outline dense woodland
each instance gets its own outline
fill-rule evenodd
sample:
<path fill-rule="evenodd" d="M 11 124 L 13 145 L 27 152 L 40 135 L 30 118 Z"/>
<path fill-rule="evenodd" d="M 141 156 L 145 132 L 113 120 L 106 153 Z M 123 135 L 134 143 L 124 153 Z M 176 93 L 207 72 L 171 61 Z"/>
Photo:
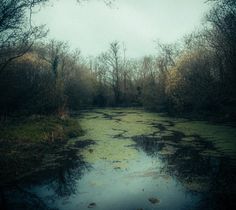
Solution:
<path fill-rule="evenodd" d="M 203 25 L 200 29 L 188 34 L 175 43 L 168 43 L 156 42 L 157 53 L 153 55 L 148 55 L 140 59 L 129 59 L 126 55 L 126 46 L 118 41 L 111 42 L 106 52 L 94 58 L 86 58 L 78 51 L 73 52 L 67 44 L 57 40 L 43 41 L 47 33 L 44 26 L 32 26 L 30 21 L 33 8 L 42 6 L 47 0 L 2 0 L 0 7 L 0 113 L 2 120 L 12 115 L 52 114 L 65 115 L 68 111 L 82 109 L 86 107 L 127 106 L 131 107 L 136 106 L 144 107 L 151 110 L 165 112 L 173 114 L 187 113 L 216 114 L 228 119 L 236 119 L 236 0 L 213 0 L 206 2 L 211 5 L 210 11 L 205 16 Z"/>

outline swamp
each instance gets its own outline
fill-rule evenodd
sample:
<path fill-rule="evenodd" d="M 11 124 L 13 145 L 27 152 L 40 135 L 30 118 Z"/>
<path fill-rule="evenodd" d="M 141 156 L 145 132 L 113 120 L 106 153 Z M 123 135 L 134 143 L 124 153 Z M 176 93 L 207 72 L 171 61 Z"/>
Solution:
<path fill-rule="evenodd" d="M 168 117 L 163 114 L 157 114 L 138 109 L 128 109 L 108 108 L 83 111 L 74 115 L 79 121 L 84 130 L 84 134 L 79 137 L 71 138 L 56 156 L 47 157 L 44 170 L 34 172 L 33 179 L 24 178 L 3 193 L 10 209 L 26 208 L 24 209 L 48 209 L 71 210 L 92 208 L 104 210 L 159 209 L 235 209 L 235 180 L 236 160 L 235 145 L 236 129 L 230 125 L 226 126 L 199 121 L 194 121 L 186 119 Z M 47 167 L 50 163 L 50 159 L 57 158 L 58 165 Z M 40 174 L 40 177 L 34 177 Z"/>
<path fill-rule="evenodd" d="M 64 0 L 0 0 L 0 210 L 207 210 L 236 210 L 236 5 L 236 0 Z"/>

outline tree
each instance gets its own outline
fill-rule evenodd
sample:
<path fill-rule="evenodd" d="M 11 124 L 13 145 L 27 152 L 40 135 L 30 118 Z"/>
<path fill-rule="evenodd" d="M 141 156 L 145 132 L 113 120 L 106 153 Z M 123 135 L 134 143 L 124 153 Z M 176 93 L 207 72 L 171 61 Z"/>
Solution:
<path fill-rule="evenodd" d="M 236 35 L 235 37 L 236 31 L 236 1 L 232 0 L 212 0 L 208 2 L 213 3 L 213 7 L 210 11 L 206 18 L 207 23 L 210 23 L 210 30 L 206 33 L 206 37 L 210 45 L 214 51 L 216 56 L 218 60 L 218 64 L 220 68 L 220 73 L 222 82 L 226 88 L 225 90 L 225 94 L 233 95 L 236 96 L 236 70 L 235 72 L 236 66 Z"/>
<path fill-rule="evenodd" d="M 7 65 L 13 60 L 25 54 L 30 48 L 33 45 L 34 41 L 46 35 L 45 31 L 43 31 L 43 26 L 33 26 L 31 22 L 31 17 L 33 10 L 36 6 L 42 5 L 44 3 L 49 0 L 2 0 L 0 6 L 0 74 L 4 70 Z"/>
<path fill-rule="evenodd" d="M 174 111 L 180 112 L 205 111 L 212 111 L 212 109 L 216 110 L 218 104 L 217 101 L 218 92 L 217 85 L 217 81 L 211 71 L 213 57 L 212 57 L 211 53 L 204 50 L 197 50 L 182 54 L 179 59 L 177 59 L 175 66 L 169 69 L 169 73 L 167 77 L 165 89 L 166 94 L 168 101 L 168 105 L 170 113 Z"/>
<path fill-rule="evenodd" d="M 0 74 L 11 61 L 25 54 L 33 45 L 35 41 L 40 39 L 46 35 L 48 31 L 44 30 L 44 25 L 38 26 L 34 26 L 31 21 L 31 18 L 35 8 L 37 8 L 50 0 L 1 0 L 0 9 Z M 111 6 L 114 0 L 104 0 L 104 3 Z M 86 0 L 77 0 L 79 3 Z"/>
<path fill-rule="evenodd" d="M 109 76 L 111 80 L 111 84 L 113 89 L 114 94 L 115 104 L 119 104 L 121 99 L 121 86 L 120 82 L 121 78 L 121 68 L 122 70 L 121 64 L 120 47 L 119 42 L 115 41 L 110 44 L 110 48 L 107 52 L 102 54 L 101 58 L 100 58 L 102 62 L 106 67 L 108 72 L 109 72 Z"/>

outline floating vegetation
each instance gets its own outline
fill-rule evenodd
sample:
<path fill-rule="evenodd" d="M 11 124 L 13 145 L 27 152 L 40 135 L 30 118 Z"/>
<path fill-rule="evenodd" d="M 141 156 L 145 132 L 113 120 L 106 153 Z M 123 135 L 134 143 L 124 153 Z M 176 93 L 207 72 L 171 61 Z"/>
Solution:
<path fill-rule="evenodd" d="M 69 209 L 73 208 L 80 209 L 94 208 L 100 210 L 141 209 L 150 210 L 154 208 L 167 209 L 180 209 L 184 206 L 190 209 L 207 209 L 206 206 L 213 206 L 217 204 L 221 209 L 235 209 L 230 207 L 234 204 L 236 177 L 235 179 L 236 164 L 234 158 L 230 155 L 233 150 L 228 150 L 215 141 L 224 141 L 223 136 L 218 136 L 218 126 L 202 122 L 193 122 L 182 119 L 170 118 L 157 114 L 149 113 L 142 110 L 128 109 L 97 109 L 79 114 L 81 127 L 85 130 L 84 135 L 75 140 L 68 141 L 68 150 L 63 150 L 59 153 L 48 155 L 45 160 L 45 164 L 59 171 L 51 171 L 53 175 L 57 174 L 50 184 L 54 191 L 51 195 L 45 198 L 44 194 L 49 194 L 46 189 L 50 188 L 48 184 L 43 186 L 44 188 L 39 187 L 39 192 L 44 192 L 39 197 L 51 207 L 61 209 Z M 77 162 L 67 154 L 72 147 L 76 158 L 78 154 L 76 148 L 85 148 L 79 153 L 86 164 L 76 165 L 72 167 L 69 163 Z M 228 127 L 226 140 L 234 135 L 234 128 Z M 65 168 L 53 164 L 55 159 L 64 164 Z M 204 131 L 197 131 L 204 126 Z M 55 191 L 59 197 L 55 198 Z M 81 166 L 85 166 L 82 171 Z"/>

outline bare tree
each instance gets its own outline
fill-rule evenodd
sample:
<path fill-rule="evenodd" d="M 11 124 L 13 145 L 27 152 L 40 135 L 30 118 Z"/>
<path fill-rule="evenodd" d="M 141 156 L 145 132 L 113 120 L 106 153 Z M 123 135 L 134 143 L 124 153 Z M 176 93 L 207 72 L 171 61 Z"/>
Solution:
<path fill-rule="evenodd" d="M 44 25 L 38 26 L 33 26 L 31 19 L 33 13 L 35 8 L 40 6 L 44 4 L 50 0 L 1 0 L 0 9 L 0 74 L 11 61 L 25 54 L 31 47 L 36 40 L 40 39 L 46 35 L 48 31 L 44 30 Z M 106 5 L 110 6 L 113 4 L 114 0 L 102 0 Z M 80 3 L 87 0 L 76 0 Z"/>
<path fill-rule="evenodd" d="M 120 47 L 119 42 L 115 41 L 110 44 L 110 49 L 105 53 L 101 56 L 101 61 L 105 64 L 110 77 L 111 77 L 111 84 L 113 88 L 115 100 L 115 103 L 118 104 L 120 103 L 121 95 L 121 83 L 120 85 L 121 79 L 121 72 L 122 68 L 120 52 Z"/>
<path fill-rule="evenodd" d="M 43 29 L 43 26 L 33 26 L 31 22 L 31 18 L 33 11 L 35 7 L 44 4 L 47 0 L 2 0 L 0 6 L 0 74 L 11 61 L 23 55 L 30 49 L 33 44 L 35 40 L 39 39 L 46 35 L 46 33 Z"/>
<path fill-rule="evenodd" d="M 231 83 L 235 83 L 236 77 L 235 69 L 236 67 L 236 35 L 235 37 L 236 31 L 236 1 L 232 0 L 212 0 L 208 2 L 213 2 L 213 7 L 207 15 L 206 18 L 207 22 L 210 23 L 210 29 L 206 35 L 206 37 L 210 45 L 215 51 L 217 57 L 221 63 L 222 68 L 221 69 L 223 78 L 227 80 Z"/>

